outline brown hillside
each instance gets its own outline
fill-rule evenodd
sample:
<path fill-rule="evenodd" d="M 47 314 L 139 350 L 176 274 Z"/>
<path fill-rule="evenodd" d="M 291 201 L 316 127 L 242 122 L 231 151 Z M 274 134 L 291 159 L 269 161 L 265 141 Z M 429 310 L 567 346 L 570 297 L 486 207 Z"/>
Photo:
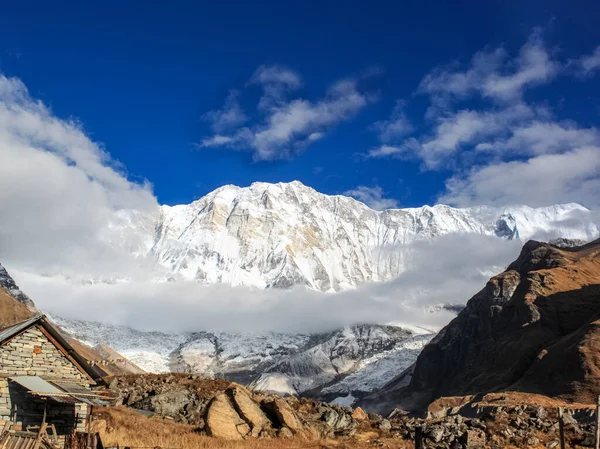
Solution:
<path fill-rule="evenodd" d="M 23 304 L 14 299 L 7 291 L 0 287 L 0 329 L 8 327 L 20 322 L 24 321 L 33 316 L 33 313 Z"/>
<path fill-rule="evenodd" d="M 410 409 L 420 409 L 439 397 L 475 395 L 501 391 L 514 391 L 539 394 L 582 403 L 591 403 L 600 391 L 600 239 L 582 247 L 569 249 L 559 249 L 548 244 L 532 241 L 526 243 L 518 259 L 510 265 L 506 271 L 492 278 L 483 290 L 470 299 L 466 307 L 421 353 L 416 363 L 410 382 L 406 387 L 406 376 L 393 381 L 368 399 L 366 405 L 376 409 L 384 410 L 399 406 Z"/>

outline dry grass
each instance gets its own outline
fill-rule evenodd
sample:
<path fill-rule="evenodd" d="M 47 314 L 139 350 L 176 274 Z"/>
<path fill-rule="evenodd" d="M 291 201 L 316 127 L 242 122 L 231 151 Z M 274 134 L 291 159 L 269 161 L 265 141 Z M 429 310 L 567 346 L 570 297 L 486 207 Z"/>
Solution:
<path fill-rule="evenodd" d="M 228 449 L 341 449 L 382 447 L 371 442 L 345 438 L 323 441 L 311 441 L 298 437 L 290 439 L 250 439 L 243 441 L 228 441 L 211 438 L 200 434 L 194 430 L 194 426 L 182 424 L 156 417 L 148 418 L 130 409 L 123 407 L 97 408 L 94 414 L 97 429 L 100 433 L 104 446 L 114 446 L 150 449 L 159 447 L 163 449 L 195 449 L 199 448 Z M 393 449 L 408 449 L 405 441 L 391 440 L 384 440 L 385 447 Z M 100 425 L 100 420 L 105 420 L 106 426 Z"/>
<path fill-rule="evenodd" d="M 5 290 L 0 287 L 0 309 L 2 312 L 0 315 L 0 329 L 8 327 L 31 318 L 33 314 L 27 307 L 16 300 Z"/>

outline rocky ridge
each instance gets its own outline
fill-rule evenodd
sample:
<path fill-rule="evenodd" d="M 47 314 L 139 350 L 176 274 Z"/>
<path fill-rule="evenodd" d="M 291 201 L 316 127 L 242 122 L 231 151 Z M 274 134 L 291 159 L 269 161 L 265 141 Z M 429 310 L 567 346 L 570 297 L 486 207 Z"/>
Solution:
<path fill-rule="evenodd" d="M 499 397 L 488 398 L 491 403 L 500 401 L 501 405 L 492 405 L 471 399 L 461 402 L 445 402 L 445 407 L 439 405 L 422 418 L 396 410 L 386 417 L 357 408 L 339 406 L 304 398 L 285 397 L 250 391 L 240 385 L 223 380 L 204 379 L 198 376 L 169 374 L 165 375 L 126 376 L 113 379 L 109 387 L 118 394 L 118 403 L 135 408 L 146 414 L 154 414 L 196 426 L 196 431 L 214 437 L 232 440 L 259 438 L 284 438 L 299 437 L 311 440 L 320 440 L 338 437 L 354 438 L 358 441 L 369 441 L 376 445 L 383 438 L 414 440 L 417 427 L 421 427 L 427 447 L 443 449 L 500 448 L 509 444 L 518 447 L 544 445 L 554 449 L 558 444 L 557 404 L 565 406 L 565 432 L 568 444 L 593 447 L 593 432 L 594 412 L 592 408 L 556 403 L 535 404 L 535 397 L 532 404 L 517 404 L 504 401 Z"/>
<path fill-rule="evenodd" d="M 434 332 L 423 329 L 407 329 L 397 326 L 375 325 L 356 325 L 323 334 L 283 334 L 279 333 L 245 334 L 218 332 L 200 332 L 184 334 L 170 334 L 138 331 L 133 329 L 54 317 L 55 321 L 73 335 L 92 346 L 106 344 L 146 370 L 152 372 L 187 372 L 212 377 L 224 377 L 243 384 L 250 384 L 252 388 L 284 394 L 306 394 L 328 400 L 343 398 L 349 402 L 383 385 L 394 377 L 397 372 L 413 363 L 421 349 L 433 337 Z"/>
<path fill-rule="evenodd" d="M 364 406 L 384 410 L 398 406 L 411 410 L 422 408 L 436 398 L 450 396 L 460 396 L 493 391 L 516 391 L 539 394 L 585 403 L 593 403 L 600 392 L 600 362 L 597 356 L 600 345 L 600 239 L 586 245 L 572 248 L 559 248 L 542 242 L 530 241 L 525 244 L 519 257 L 502 273 L 492 278 L 482 290 L 469 300 L 465 309 L 436 336 L 421 352 L 415 365 L 365 400 Z"/>

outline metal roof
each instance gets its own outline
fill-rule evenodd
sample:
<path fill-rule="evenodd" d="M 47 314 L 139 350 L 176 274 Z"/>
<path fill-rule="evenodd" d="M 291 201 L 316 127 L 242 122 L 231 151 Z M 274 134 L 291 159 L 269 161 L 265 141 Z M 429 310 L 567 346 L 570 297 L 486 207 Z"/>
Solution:
<path fill-rule="evenodd" d="M 27 320 L 4 329 L 0 331 L 0 344 L 4 343 L 7 340 L 13 337 L 29 327 L 44 317 L 43 315 L 37 315 Z"/>
<path fill-rule="evenodd" d="M 109 405 L 109 401 L 98 395 L 93 394 L 91 391 L 80 385 L 69 382 L 47 381 L 37 376 L 16 376 L 9 379 L 19 384 L 29 391 L 32 395 L 50 399 L 56 402 L 63 403 L 84 403 L 90 405 Z"/>

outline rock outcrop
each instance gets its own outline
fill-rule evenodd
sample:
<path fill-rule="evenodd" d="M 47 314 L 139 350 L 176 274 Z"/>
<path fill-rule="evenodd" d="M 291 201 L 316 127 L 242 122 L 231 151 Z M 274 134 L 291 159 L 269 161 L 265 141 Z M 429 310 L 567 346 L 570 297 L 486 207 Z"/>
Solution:
<path fill-rule="evenodd" d="M 600 350 L 600 239 L 585 246 L 573 248 L 558 248 L 548 244 L 532 241 L 525 244 L 519 257 L 506 271 L 492 278 L 483 290 L 470 299 L 465 309 L 425 347 L 411 371 L 401 375 L 364 401 L 365 407 L 387 412 L 397 406 L 411 410 L 421 409 L 437 397 L 458 396 L 496 391 L 521 391 L 559 397 L 566 400 L 591 403 L 600 392 L 600 359 L 597 355 Z"/>
<path fill-rule="evenodd" d="M 227 393 L 231 399 L 235 409 L 243 420 L 251 427 L 252 436 L 258 437 L 261 431 L 271 428 L 271 422 L 258 404 L 253 400 L 252 395 L 245 387 L 237 384 L 233 384 L 227 389 Z"/>
<path fill-rule="evenodd" d="M 207 409 L 206 416 L 206 430 L 209 436 L 231 440 L 240 440 L 247 436 L 250 432 L 250 427 L 238 414 L 228 396 L 223 392 L 214 397 Z"/>
<path fill-rule="evenodd" d="M 9 294 L 17 301 L 22 304 L 33 314 L 39 313 L 39 311 L 36 307 L 34 303 L 18 286 L 13 279 L 9 274 L 5 268 L 0 264 L 0 288 L 4 289 Z"/>
<path fill-rule="evenodd" d="M 359 428 L 372 425 L 370 419 L 363 411 L 291 396 L 285 398 L 261 392 L 251 392 L 241 385 L 220 379 L 209 379 L 194 375 L 181 374 L 129 376 L 114 377 L 109 388 L 118 395 L 117 405 L 125 405 L 147 413 L 171 418 L 179 422 L 194 425 L 197 430 L 208 435 L 224 439 L 235 440 L 250 438 L 290 437 L 295 436 L 308 439 L 317 439 L 354 434 Z"/>

